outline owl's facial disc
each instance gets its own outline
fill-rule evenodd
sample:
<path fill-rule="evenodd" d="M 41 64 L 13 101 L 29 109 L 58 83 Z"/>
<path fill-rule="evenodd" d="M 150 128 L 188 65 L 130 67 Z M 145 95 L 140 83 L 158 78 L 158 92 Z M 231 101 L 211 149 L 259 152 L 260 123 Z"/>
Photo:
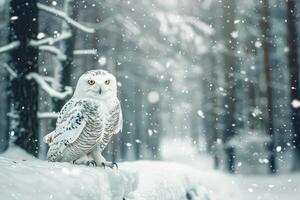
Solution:
<path fill-rule="evenodd" d="M 117 83 L 115 77 L 111 74 L 107 72 L 104 73 L 100 71 L 93 71 L 82 75 L 79 80 L 74 94 L 75 97 L 93 98 L 99 100 L 109 100 L 117 96 Z"/>
<path fill-rule="evenodd" d="M 101 76 L 89 77 L 88 80 L 88 89 L 95 98 L 104 99 L 110 98 L 116 96 L 116 81 L 112 74 L 108 74 L 104 76 L 103 75 Z M 94 83 L 92 84 L 89 83 Z"/>

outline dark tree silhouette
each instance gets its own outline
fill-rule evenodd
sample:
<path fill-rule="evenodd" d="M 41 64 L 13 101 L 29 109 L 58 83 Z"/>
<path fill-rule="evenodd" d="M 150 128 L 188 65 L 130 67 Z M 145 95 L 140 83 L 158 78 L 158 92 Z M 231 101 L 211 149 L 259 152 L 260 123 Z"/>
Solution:
<path fill-rule="evenodd" d="M 273 122 L 273 114 L 272 93 L 272 82 L 271 71 L 272 69 L 270 63 L 270 30 L 271 28 L 270 23 L 269 4 L 268 0 L 262 0 L 261 11 L 261 16 L 262 16 L 260 25 L 261 25 L 262 36 L 263 58 L 263 63 L 267 88 L 267 114 L 268 112 L 267 119 L 267 131 L 270 137 L 270 141 L 268 145 L 269 157 L 269 169 L 270 173 L 276 173 L 277 168 L 276 163 L 275 139 L 274 133 Z"/>
<path fill-rule="evenodd" d="M 287 36 L 287 41 L 289 49 L 288 56 L 288 61 L 290 72 L 290 76 L 291 100 L 300 99 L 299 90 L 299 75 L 298 52 L 298 44 L 296 22 L 296 15 L 295 0 L 286 0 L 287 8 L 287 27 L 288 31 Z M 293 138 L 293 146 L 295 150 L 294 155 L 294 170 L 300 170 L 300 119 L 299 112 L 297 108 L 292 107 L 292 121 L 294 137 Z"/>
<path fill-rule="evenodd" d="M 37 156 L 38 150 L 38 122 L 37 118 L 38 102 L 38 88 L 36 83 L 32 80 L 28 80 L 26 76 L 32 72 L 38 72 L 38 67 L 37 63 L 38 59 L 38 49 L 29 45 L 30 40 L 36 39 L 38 31 L 38 15 L 37 0 L 12 0 L 10 3 L 10 17 L 11 15 L 10 25 L 9 42 L 19 41 L 19 45 L 17 48 L 10 51 L 10 60 L 9 65 L 16 74 L 16 76 L 12 78 L 9 91 L 10 99 L 10 130 L 16 137 L 15 143 L 33 155 Z"/>
<path fill-rule="evenodd" d="M 223 0 L 223 15 L 224 37 L 224 42 L 226 49 L 226 51 L 223 56 L 223 62 L 225 75 L 226 89 L 227 94 L 224 100 L 224 103 L 226 106 L 224 118 L 224 129 L 222 135 L 222 139 L 225 146 L 225 152 L 227 157 L 226 166 L 229 172 L 234 173 L 235 169 L 235 151 L 233 147 L 227 145 L 228 141 L 235 135 L 235 126 L 236 122 L 235 115 L 235 88 L 236 90 L 235 81 L 235 77 L 234 77 L 237 67 L 237 63 L 235 55 L 236 45 L 236 39 L 231 35 L 235 30 L 234 19 L 235 21 L 235 8 L 236 4 L 235 0 Z"/>

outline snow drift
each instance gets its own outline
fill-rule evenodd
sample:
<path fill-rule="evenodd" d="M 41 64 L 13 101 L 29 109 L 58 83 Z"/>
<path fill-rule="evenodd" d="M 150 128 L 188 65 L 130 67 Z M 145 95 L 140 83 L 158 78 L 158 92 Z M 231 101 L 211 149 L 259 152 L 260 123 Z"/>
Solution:
<path fill-rule="evenodd" d="M 182 199 L 205 200 L 210 200 L 209 196 L 205 189 L 201 186 L 200 177 L 197 170 L 180 164 L 152 161 L 141 161 L 122 163 L 119 164 L 119 170 L 106 168 L 107 169 L 72 165 L 68 163 L 51 163 L 33 158 L 23 152 L 19 149 L 13 149 L 0 156 L 0 199 L 7 199 L 5 200 L 16 199 L 28 200 L 37 199 L 54 199 L 58 200 L 62 199 L 75 200 L 118 200 L 122 199 L 131 200 L 157 200 L 155 199 L 167 200 L 171 199 L 178 200 Z"/>

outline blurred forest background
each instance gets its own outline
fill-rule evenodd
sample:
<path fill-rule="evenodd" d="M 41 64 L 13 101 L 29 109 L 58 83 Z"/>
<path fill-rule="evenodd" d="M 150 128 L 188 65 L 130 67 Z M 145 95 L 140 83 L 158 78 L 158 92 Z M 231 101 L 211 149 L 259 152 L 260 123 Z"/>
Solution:
<path fill-rule="evenodd" d="M 79 76 L 90 69 L 107 69 L 117 76 L 124 119 L 123 132 L 115 137 L 106 151 L 107 157 L 117 161 L 144 159 L 161 159 L 161 142 L 168 139 L 186 140 L 201 153 L 207 153 L 213 157 L 215 168 L 225 170 L 231 173 L 280 173 L 300 170 L 300 163 L 299 68 L 299 24 L 300 2 L 295 0 L 106 0 L 0 0 L 0 72 L 1 76 L 0 115 L 0 151 L 5 151 L 10 143 L 14 143 L 34 155 L 44 160 L 47 148 L 40 138 L 54 129 L 56 113 L 70 96 Z"/>

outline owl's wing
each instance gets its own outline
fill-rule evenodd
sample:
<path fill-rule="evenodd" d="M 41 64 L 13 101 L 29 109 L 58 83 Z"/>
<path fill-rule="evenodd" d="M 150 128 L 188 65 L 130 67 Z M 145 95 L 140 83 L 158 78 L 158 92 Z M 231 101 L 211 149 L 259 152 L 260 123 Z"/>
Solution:
<path fill-rule="evenodd" d="M 67 144 L 70 144 L 74 142 L 79 136 L 84 128 L 86 124 L 86 121 L 81 108 L 75 108 L 66 113 L 66 117 L 67 119 L 65 121 L 58 125 L 55 131 L 56 133 L 53 139 L 53 142 L 58 142 L 62 141 Z"/>
<path fill-rule="evenodd" d="M 48 159 L 51 160 L 55 161 L 62 153 L 67 146 L 75 141 L 79 136 L 85 127 L 86 125 L 86 120 L 84 116 L 82 106 L 78 105 L 73 108 L 65 112 L 61 118 L 60 122 L 58 123 L 57 124 L 55 132 L 53 135 L 51 143 L 49 145 L 50 147 L 48 153 Z"/>
<path fill-rule="evenodd" d="M 48 144 L 52 143 L 53 142 L 53 138 L 60 134 L 62 125 L 64 125 L 69 123 L 68 121 L 70 116 L 70 112 L 71 113 L 73 112 L 71 111 L 74 107 L 74 105 L 78 110 L 78 106 L 76 106 L 75 105 L 76 102 L 71 98 L 63 107 L 59 113 L 56 124 L 56 130 L 53 131 L 45 136 L 44 135 L 43 141 Z"/>

